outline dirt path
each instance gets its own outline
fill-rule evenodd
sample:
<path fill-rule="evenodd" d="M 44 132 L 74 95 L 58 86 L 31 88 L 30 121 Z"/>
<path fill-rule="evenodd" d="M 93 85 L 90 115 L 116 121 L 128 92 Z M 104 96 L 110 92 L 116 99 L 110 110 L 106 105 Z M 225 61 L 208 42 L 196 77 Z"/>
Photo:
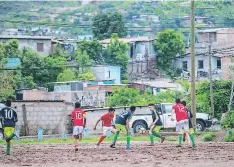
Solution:
<path fill-rule="evenodd" d="M 98 148 L 94 148 L 92 144 L 85 144 L 81 145 L 79 151 L 75 153 L 72 145 L 27 145 L 13 146 L 11 156 L 5 156 L 4 153 L 3 148 L 0 148 L 0 166 L 4 165 L 4 167 L 29 166 L 36 167 L 36 166 L 47 167 L 62 167 L 66 166 L 73 167 L 79 165 L 79 167 L 119 167 L 123 166 L 128 167 L 143 167 L 145 164 L 148 167 L 179 167 L 183 166 L 188 167 L 229 167 L 234 165 L 234 144 L 226 143 L 199 143 L 197 148 L 194 150 L 185 146 L 177 149 L 175 144 L 170 144 L 166 143 L 152 147 L 141 144 L 133 144 L 132 146 L 132 150 L 125 150 L 123 144 L 118 145 L 118 148 L 114 149 L 109 148 L 109 145 L 105 144 Z"/>

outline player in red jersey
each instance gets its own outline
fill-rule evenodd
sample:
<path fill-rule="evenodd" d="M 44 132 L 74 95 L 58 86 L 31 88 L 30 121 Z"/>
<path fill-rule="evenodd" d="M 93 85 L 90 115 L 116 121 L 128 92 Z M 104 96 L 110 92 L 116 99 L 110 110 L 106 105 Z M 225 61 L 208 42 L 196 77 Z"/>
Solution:
<path fill-rule="evenodd" d="M 74 141 L 75 151 L 78 151 L 78 147 L 77 140 L 78 138 L 80 142 L 82 140 L 82 136 L 83 130 L 86 125 L 85 111 L 84 113 L 84 111 L 80 109 L 81 105 L 79 102 L 76 102 L 75 105 L 75 109 L 72 111 L 71 118 L 73 122 L 73 131 Z"/>
<path fill-rule="evenodd" d="M 108 131 L 111 131 L 112 133 L 116 133 L 116 131 L 111 125 L 113 121 L 115 109 L 111 108 L 109 108 L 108 113 L 104 114 L 96 123 L 94 127 L 94 130 L 96 130 L 96 127 L 100 121 L 102 121 L 103 133 L 103 134 L 100 138 L 97 144 L 97 146 L 99 146 L 101 142 L 105 139 L 106 136 Z"/>
<path fill-rule="evenodd" d="M 172 113 L 171 120 L 174 121 L 174 115 L 176 118 L 177 123 L 176 126 L 176 131 L 179 132 L 179 145 L 177 146 L 181 147 L 182 141 L 183 130 L 185 131 L 187 140 L 189 145 L 191 146 L 191 144 L 189 134 L 189 124 L 188 117 L 187 113 L 186 108 L 183 104 L 182 106 L 180 99 L 176 99 L 176 103 L 172 108 Z"/>

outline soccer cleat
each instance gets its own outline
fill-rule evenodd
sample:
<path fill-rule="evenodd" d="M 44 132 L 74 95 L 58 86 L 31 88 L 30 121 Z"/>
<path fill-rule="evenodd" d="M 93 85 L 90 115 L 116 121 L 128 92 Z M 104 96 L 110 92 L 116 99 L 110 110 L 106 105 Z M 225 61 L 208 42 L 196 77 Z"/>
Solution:
<path fill-rule="evenodd" d="M 78 150 L 78 148 L 75 148 L 76 153 Z"/>
<path fill-rule="evenodd" d="M 116 144 L 111 144 L 110 147 L 112 148 L 116 148 L 115 145 Z"/>
<path fill-rule="evenodd" d="M 161 142 L 162 144 L 164 142 L 165 138 L 166 137 L 162 137 Z"/>
<path fill-rule="evenodd" d="M 10 155 L 10 153 L 6 153 L 6 155 Z"/>
<path fill-rule="evenodd" d="M 154 146 L 154 143 L 151 143 L 146 146 Z"/>
<path fill-rule="evenodd" d="M 177 145 L 176 147 L 183 147 L 181 145 Z"/>
<path fill-rule="evenodd" d="M 97 144 L 95 144 L 95 148 L 98 148 L 100 146 Z"/>
<path fill-rule="evenodd" d="M 131 147 L 130 146 L 126 146 L 126 150 L 131 150 Z"/>
<path fill-rule="evenodd" d="M 186 134 L 184 132 L 183 137 L 183 142 L 185 142 L 186 138 Z"/>

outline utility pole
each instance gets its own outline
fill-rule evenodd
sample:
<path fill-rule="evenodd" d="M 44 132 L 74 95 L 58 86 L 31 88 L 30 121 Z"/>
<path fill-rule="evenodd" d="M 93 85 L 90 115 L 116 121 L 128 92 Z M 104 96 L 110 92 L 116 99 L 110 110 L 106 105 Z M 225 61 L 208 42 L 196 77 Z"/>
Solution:
<path fill-rule="evenodd" d="M 191 0 L 191 4 L 190 19 L 191 23 L 190 30 L 191 48 L 191 66 L 191 109 L 193 116 L 192 122 L 193 122 L 194 129 L 196 130 L 196 97 L 195 80 L 195 15 L 194 13 L 195 9 L 194 0 Z"/>
<path fill-rule="evenodd" d="M 211 109 L 212 115 L 214 118 L 214 101 L 213 88 L 212 73 L 212 62 L 211 58 L 212 60 L 211 47 L 211 42 L 210 33 L 209 35 L 209 72 L 210 86 L 210 95 Z"/>

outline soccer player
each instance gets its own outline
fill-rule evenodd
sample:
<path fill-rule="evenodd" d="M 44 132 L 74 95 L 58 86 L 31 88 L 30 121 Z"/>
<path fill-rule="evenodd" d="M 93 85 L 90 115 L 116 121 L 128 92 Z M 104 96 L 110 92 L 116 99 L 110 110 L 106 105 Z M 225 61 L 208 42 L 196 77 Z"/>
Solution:
<path fill-rule="evenodd" d="M 195 147 L 194 130 L 192 123 L 192 120 L 190 120 L 194 117 L 193 116 L 190 110 L 187 109 L 186 105 L 186 101 L 182 101 L 181 104 L 183 104 L 186 108 L 187 113 L 189 120 L 189 132 L 190 138 L 192 142 L 192 146 Z M 186 134 L 184 133 L 183 137 L 183 141 L 185 141 Z"/>
<path fill-rule="evenodd" d="M 84 128 L 85 128 L 86 124 L 85 112 L 84 111 L 80 109 L 81 105 L 79 102 L 76 102 L 75 104 L 75 108 L 72 112 L 71 114 L 71 118 L 73 122 L 73 131 L 74 141 L 75 151 L 78 151 L 78 147 L 77 140 L 78 138 L 80 142 L 82 140 L 82 136 Z"/>
<path fill-rule="evenodd" d="M 159 132 L 162 127 L 162 122 L 160 117 L 158 113 L 155 109 L 155 105 L 153 104 L 149 104 L 148 107 L 152 114 L 152 117 L 153 121 L 150 126 L 149 129 L 150 129 L 149 131 L 150 143 L 151 141 L 150 145 L 154 145 L 154 136 L 159 138 L 161 139 L 161 143 L 163 143 L 165 139 L 165 137 L 162 137 Z"/>
<path fill-rule="evenodd" d="M 115 109 L 113 108 L 109 108 L 108 113 L 104 114 L 96 123 L 94 127 L 94 130 L 96 130 L 96 127 L 100 121 L 102 121 L 103 133 L 103 134 L 100 138 L 97 144 L 97 146 L 99 146 L 101 142 L 105 139 L 106 136 L 108 131 L 112 131 L 110 132 L 115 133 L 116 131 L 111 125 L 113 121 Z"/>
<path fill-rule="evenodd" d="M 16 136 L 17 137 L 15 133 L 15 123 L 18 121 L 17 114 L 11 107 L 11 102 L 12 101 L 8 100 L 6 102 L 6 107 L 3 108 L 0 112 L 0 114 L 3 118 L 4 133 L 7 144 L 7 148 L 6 151 L 7 155 L 10 155 L 10 148 L 11 144 L 10 142 L 13 138 L 14 137 Z"/>
<path fill-rule="evenodd" d="M 121 131 L 125 132 L 127 135 L 127 142 L 126 149 L 130 149 L 130 141 L 131 139 L 130 134 L 130 130 L 129 123 L 132 117 L 132 114 L 135 112 L 136 108 L 135 106 L 131 106 L 129 110 L 125 110 L 119 113 L 116 118 L 115 123 L 116 131 L 117 131 L 114 137 L 112 144 L 110 146 L 111 148 L 115 148 L 115 145 L 120 132 Z"/>
<path fill-rule="evenodd" d="M 176 103 L 172 108 L 172 113 L 171 120 L 174 121 L 174 117 L 176 117 L 177 124 L 176 125 L 176 131 L 179 132 L 179 143 L 178 147 L 181 147 L 182 142 L 182 138 L 183 130 L 184 130 L 186 134 L 186 138 L 188 142 L 188 143 L 191 147 L 191 143 L 189 139 L 189 126 L 188 117 L 187 113 L 186 108 L 183 104 L 182 106 L 180 99 L 176 99 Z"/>

